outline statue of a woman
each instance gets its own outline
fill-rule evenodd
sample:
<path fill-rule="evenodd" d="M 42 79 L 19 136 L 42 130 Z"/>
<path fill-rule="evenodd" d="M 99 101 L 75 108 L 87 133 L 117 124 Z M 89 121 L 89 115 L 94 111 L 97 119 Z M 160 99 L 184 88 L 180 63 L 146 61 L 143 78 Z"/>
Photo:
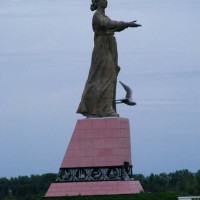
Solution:
<path fill-rule="evenodd" d="M 118 117 L 119 115 L 116 111 L 116 106 L 115 102 L 116 90 L 117 76 L 121 68 L 118 65 L 118 61 L 117 44 L 114 35 L 115 32 L 119 32 L 129 27 L 137 27 L 142 25 L 136 24 L 136 21 L 128 22 L 114 21 L 105 15 L 105 9 L 107 6 L 107 0 L 92 0 L 91 9 L 92 11 L 97 10 L 94 14 L 92 23 L 94 34 L 94 47 L 92 57 L 91 65 L 88 77 L 82 97 L 80 104 L 76 113 L 80 113 L 87 117 Z"/>

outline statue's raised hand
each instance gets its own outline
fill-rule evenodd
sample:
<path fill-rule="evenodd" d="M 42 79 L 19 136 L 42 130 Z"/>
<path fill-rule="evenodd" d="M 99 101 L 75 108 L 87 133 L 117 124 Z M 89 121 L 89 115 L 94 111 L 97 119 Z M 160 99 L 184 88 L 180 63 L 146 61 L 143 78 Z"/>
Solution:
<path fill-rule="evenodd" d="M 142 26 L 142 25 L 135 23 L 138 21 L 136 20 L 134 21 L 132 21 L 128 23 L 129 27 L 138 27 Z"/>

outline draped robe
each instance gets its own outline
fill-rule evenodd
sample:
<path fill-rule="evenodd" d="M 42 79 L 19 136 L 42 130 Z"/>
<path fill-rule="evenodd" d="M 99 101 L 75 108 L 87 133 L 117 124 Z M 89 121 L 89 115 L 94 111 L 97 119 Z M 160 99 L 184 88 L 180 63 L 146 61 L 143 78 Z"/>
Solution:
<path fill-rule="evenodd" d="M 93 17 L 92 26 L 93 24 L 94 38 L 94 46 L 89 74 L 82 96 L 81 101 L 77 110 L 77 113 L 81 113 L 87 117 L 100 117 L 119 116 L 116 111 L 116 106 L 115 102 L 116 90 L 117 76 L 120 69 L 118 65 L 118 58 L 117 45 L 116 40 L 114 36 L 114 32 L 118 32 L 123 30 L 127 27 L 127 23 L 114 21 L 112 20 L 104 14 L 98 11 L 96 11 Z"/>

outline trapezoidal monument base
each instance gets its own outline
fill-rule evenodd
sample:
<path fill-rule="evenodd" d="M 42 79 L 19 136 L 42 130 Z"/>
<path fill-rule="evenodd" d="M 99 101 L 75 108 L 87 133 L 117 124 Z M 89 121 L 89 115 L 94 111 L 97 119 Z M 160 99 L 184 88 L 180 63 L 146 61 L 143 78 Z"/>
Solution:
<path fill-rule="evenodd" d="M 78 120 L 73 134 L 69 144 L 60 168 L 56 182 L 51 184 L 45 196 L 46 197 L 89 195 L 101 195 L 124 194 L 129 194 L 140 193 L 143 189 L 140 183 L 132 179 L 131 145 L 130 140 L 130 133 L 129 120 L 125 118 L 99 118 L 97 119 L 88 119 Z"/>

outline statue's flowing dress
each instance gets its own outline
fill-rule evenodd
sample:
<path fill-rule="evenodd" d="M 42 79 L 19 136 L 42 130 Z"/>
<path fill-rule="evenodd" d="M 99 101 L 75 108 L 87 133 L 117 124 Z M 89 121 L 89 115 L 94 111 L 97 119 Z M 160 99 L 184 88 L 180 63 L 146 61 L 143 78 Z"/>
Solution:
<path fill-rule="evenodd" d="M 77 111 L 77 113 L 80 113 L 88 117 L 91 116 L 95 117 L 118 116 L 117 112 L 116 114 L 115 100 L 117 76 L 119 71 L 118 60 L 117 45 L 116 40 L 114 36 L 114 32 L 123 30 L 127 27 L 125 23 L 121 22 L 113 21 L 104 14 L 98 11 L 96 11 L 93 17 L 93 29 L 95 34 L 94 39 L 94 49 L 93 49 L 91 65 L 87 81 L 83 92 L 81 101 Z"/>

